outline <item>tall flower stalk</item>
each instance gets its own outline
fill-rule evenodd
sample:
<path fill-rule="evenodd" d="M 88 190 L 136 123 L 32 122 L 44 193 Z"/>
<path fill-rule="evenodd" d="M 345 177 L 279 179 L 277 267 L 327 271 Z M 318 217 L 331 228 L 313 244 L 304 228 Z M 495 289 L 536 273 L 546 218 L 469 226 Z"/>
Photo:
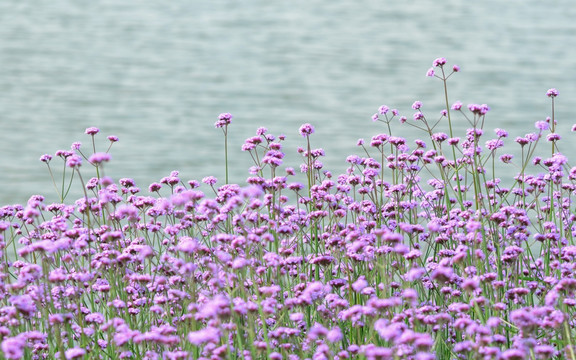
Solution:
<path fill-rule="evenodd" d="M 227 132 L 228 126 L 231 122 L 233 116 L 229 113 L 223 113 L 219 115 L 218 121 L 214 124 L 216 128 L 221 128 L 223 132 L 224 136 L 224 141 L 225 163 L 225 184 L 229 184 L 229 177 L 228 154 L 228 141 Z"/>

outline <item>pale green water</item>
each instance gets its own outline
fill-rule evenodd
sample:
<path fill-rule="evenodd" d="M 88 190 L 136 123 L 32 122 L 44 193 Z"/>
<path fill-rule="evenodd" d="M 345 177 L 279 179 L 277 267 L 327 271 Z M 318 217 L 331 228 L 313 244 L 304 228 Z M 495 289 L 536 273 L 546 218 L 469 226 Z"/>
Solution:
<path fill-rule="evenodd" d="M 533 130 L 533 123 L 549 114 L 549 101 L 544 94 L 550 86 L 560 89 L 557 109 L 561 127 L 566 130 L 576 121 L 571 112 L 576 94 L 576 8 L 571 1 L 440 1 L 309 1 L 142 1 L 2 0 L 0 4 L 0 204 L 23 202 L 32 194 L 41 193 L 55 199 L 47 171 L 38 159 L 41 154 L 67 148 L 76 140 L 88 145 L 89 137 L 82 132 L 90 125 L 102 128 L 101 149 L 106 145 L 104 134 L 119 136 L 107 174 L 115 178 L 134 177 L 142 188 L 177 169 L 185 179 L 224 175 L 221 131 L 212 127 L 219 113 L 232 112 L 235 116 L 230 132 L 232 181 L 244 182 L 250 157 L 236 150 L 260 125 L 289 136 L 286 149 L 288 165 L 299 167 L 295 147 L 303 143 L 296 130 L 304 121 L 315 124 L 314 146 L 326 149 L 326 168 L 338 172 L 343 170 L 345 156 L 357 151 L 355 144 L 359 136 L 368 138 L 383 129 L 369 118 L 384 103 L 411 117 L 413 100 L 424 101 L 424 110 L 433 118 L 442 108 L 440 82 L 423 76 L 434 58 L 442 56 L 462 67 L 462 73 L 454 77 L 450 93 L 452 101 L 487 103 L 491 106 L 488 128 L 502 127 L 517 135 Z M 568 155 L 576 150 L 573 140 L 563 141 Z M 409 128 L 397 126 L 397 135 L 409 135 Z"/>

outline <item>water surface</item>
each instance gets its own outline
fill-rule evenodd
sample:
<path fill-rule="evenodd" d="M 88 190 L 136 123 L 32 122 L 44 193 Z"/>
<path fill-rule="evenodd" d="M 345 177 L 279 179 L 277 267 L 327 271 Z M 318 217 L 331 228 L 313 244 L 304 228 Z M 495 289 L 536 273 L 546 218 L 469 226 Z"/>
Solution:
<path fill-rule="evenodd" d="M 23 203 L 30 195 L 40 193 L 56 199 L 45 165 L 37 161 L 41 154 L 69 148 L 71 143 L 79 140 L 87 148 L 90 138 L 82 133 L 89 126 L 99 127 L 98 148 L 103 151 L 107 145 L 106 135 L 116 134 L 121 140 L 112 149 L 113 160 L 105 171 L 114 178 L 133 177 L 142 188 L 174 171 L 179 170 L 183 179 L 200 179 L 206 175 L 224 176 L 222 133 L 212 126 L 220 112 L 231 112 L 235 116 L 230 130 L 231 180 L 242 183 L 251 164 L 249 156 L 239 151 L 241 143 L 263 125 L 274 134 L 286 133 L 287 165 L 299 167 L 296 146 L 304 145 L 296 130 L 305 121 L 315 125 L 314 145 L 326 150 L 325 167 L 336 173 L 344 170 L 346 155 L 359 152 L 354 143 L 361 137 L 368 138 L 384 129 L 369 118 L 384 103 L 411 117 L 413 100 L 422 100 L 425 112 L 433 119 L 443 107 L 440 81 L 423 76 L 434 58 L 443 56 L 463 69 L 450 80 L 450 100 L 491 105 L 487 128 L 504 127 L 514 135 L 533 131 L 533 123 L 549 115 L 550 105 L 544 94 L 549 87 L 560 89 L 556 112 L 563 132 L 566 155 L 576 150 L 567 131 L 575 120 L 569 111 L 576 95 L 575 75 L 576 69 L 576 9 L 569 0 L 549 2 L 526 0 L 469 2 L 452 0 L 437 2 L 418 0 L 402 1 L 342 0 L 324 1 L 296 0 L 288 2 L 252 1 L 97 1 L 47 0 L 35 1 L 3 0 L 0 5 L 0 204 Z M 396 135 L 416 136 L 411 128 L 396 126 Z M 462 130 L 467 126 L 460 118 L 454 125 Z"/>

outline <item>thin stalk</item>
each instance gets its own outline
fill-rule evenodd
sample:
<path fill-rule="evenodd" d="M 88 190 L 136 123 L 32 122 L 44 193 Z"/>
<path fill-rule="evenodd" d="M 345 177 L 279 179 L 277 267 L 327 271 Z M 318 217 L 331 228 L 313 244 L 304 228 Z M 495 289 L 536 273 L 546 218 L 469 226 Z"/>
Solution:
<path fill-rule="evenodd" d="M 224 136 L 225 142 L 224 140 L 225 159 L 225 183 L 228 184 L 229 184 L 229 176 L 228 159 L 228 155 L 227 136 L 227 127 L 226 125 L 224 132 Z"/>

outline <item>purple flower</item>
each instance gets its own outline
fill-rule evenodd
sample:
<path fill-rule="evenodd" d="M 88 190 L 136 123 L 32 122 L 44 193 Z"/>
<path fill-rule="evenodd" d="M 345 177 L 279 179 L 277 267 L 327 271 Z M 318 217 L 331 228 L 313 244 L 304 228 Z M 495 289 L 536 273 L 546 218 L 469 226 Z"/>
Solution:
<path fill-rule="evenodd" d="M 434 141 L 438 142 L 442 142 L 448 139 L 448 135 L 444 133 L 440 132 L 439 133 L 435 133 L 431 135 L 431 137 Z"/>
<path fill-rule="evenodd" d="M 421 278 L 426 272 L 427 271 L 423 268 L 411 268 L 404 276 L 404 280 L 407 281 L 411 281 L 409 282 L 415 281 Z"/>
<path fill-rule="evenodd" d="M 88 127 L 85 131 L 86 134 L 94 136 L 96 134 L 100 131 L 98 128 L 94 127 Z"/>
<path fill-rule="evenodd" d="M 526 145 L 530 142 L 529 139 L 528 139 L 524 137 L 516 137 L 515 141 L 522 146 L 524 146 Z"/>
<path fill-rule="evenodd" d="M 387 341 L 393 341 L 401 336 L 405 329 L 405 325 L 401 323 L 397 323 L 387 324 L 387 320 L 383 319 L 378 319 L 374 324 L 374 328 L 383 339 Z"/>
<path fill-rule="evenodd" d="M 460 342 L 454 344 L 454 352 L 459 353 L 463 353 L 472 351 L 473 347 L 473 343 L 471 341 L 467 340 Z"/>
<path fill-rule="evenodd" d="M 188 335 L 188 341 L 194 345 L 199 346 L 204 343 L 208 342 L 216 344 L 220 341 L 220 333 L 219 329 L 213 327 L 209 327 L 196 331 L 190 332 Z"/>
<path fill-rule="evenodd" d="M 233 116 L 229 113 L 222 113 L 221 115 L 220 113 L 218 120 L 215 124 L 216 129 L 217 128 L 220 128 L 225 127 L 231 123 L 231 120 Z"/>
<path fill-rule="evenodd" d="M 131 187 L 135 186 L 135 181 L 131 178 L 121 178 L 119 181 L 120 184 L 125 187 Z"/>
<path fill-rule="evenodd" d="M 28 295 L 19 295 L 17 296 L 11 296 L 9 300 L 11 303 L 18 311 L 26 316 L 31 316 L 37 311 L 36 306 L 32 298 Z M 47 239 L 46 241 L 50 243 Z"/>
<path fill-rule="evenodd" d="M 454 72 L 458 72 L 460 71 L 460 67 L 457 65 L 453 65 L 453 70 Z"/>
<path fill-rule="evenodd" d="M 117 207 L 115 214 L 114 212 L 114 216 L 116 220 L 117 218 L 118 220 L 127 218 L 129 222 L 134 223 L 138 221 L 140 219 L 137 208 L 131 204 L 122 204 Z"/>
<path fill-rule="evenodd" d="M 66 158 L 66 165 L 71 168 L 77 168 L 81 166 L 82 162 L 82 157 L 78 155 L 74 154 Z"/>
<path fill-rule="evenodd" d="M 318 339 L 319 337 L 324 336 L 328 333 L 328 329 L 327 329 L 322 325 L 318 323 L 314 323 L 309 330 L 307 335 L 309 339 L 314 340 Z"/>
<path fill-rule="evenodd" d="M 75 359 L 83 357 L 86 353 L 86 352 L 84 349 L 80 348 L 74 348 L 66 350 L 65 355 L 66 359 Z"/>
<path fill-rule="evenodd" d="M 389 107 L 385 105 L 383 105 L 379 108 L 378 112 L 383 115 L 387 113 L 389 111 Z"/>
<path fill-rule="evenodd" d="M 56 150 L 55 156 L 58 156 L 65 159 L 73 155 L 74 153 L 70 151 L 64 150 L 58 150 L 57 152 Z"/>
<path fill-rule="evenodd" d="M 6 338 L 2 341 L 1 348 L 6 358 L 11 360 L 16 359 L 21 359 L 24 355 L 24 348 L 26 344 L 26 339 L 21 336 L 16 336 L 18 337 Z"/>
<path fill-rule="evenodd" d="M 452 280 L 454 276 L 453 270 L 451 269 L 452 268 L 439 266 L 432 272 L 431 277 L 434 280 L 438 281 L 442 283 Z"/>
<path fill-rule="evenodd" d="M 416 112 L 418 113 L 414 113 L 413 117 L 415 121 L 419 120 L 421 120 L 425 117 L 424 116 L 421 112 Z"/>
<path fill-rule="evenodd" d="M 466 278 L 468 279 L 464 279 L 461 285 L 462 288 L 467 291 L 471 292 L 476 290 L 479 286 L 479 282 L 477 279 L 473 278 Z"/>
<path fill-rule="evenodd" d="M 472 113 L 476 114 L 485 115 L 490 109 L 488 105 L 484 104 L 478 105 L 480 104 L 470 104 L 469 103 L 468 108 Z"/>
<path fill-rule="evenodd" d="M 149 192 L 155 192 L 159 191 L 162 187 L 163 186 L 159 183 L 153 183 L 149 185 Z"/>
<path fill-rule="evenodd" d="M 304 317 L 304 314 L 302 313 L 291 313 L 289 316 L 290 320 L 296 322 L 302 321 Z"/>
<path fill-rule="evenodd" d="M 89 162 L 93 164 L 100 164 L 103 162 L 107 162 L 111 160 L 111 156 L 109 153 L 97 152 L 93 154 L 92 154 L 89 159 Z"/>
<path fill-rule="evenodd" d="M 119 141 L 119 138 L 118 137 L 114 135 L 111 135 L 107 137 L 110 142 L 115 142 Z"/>
<path fill-rule="evenodd" d="M 548 359 L 555 355 L 557 351 L 556 350 L 553 346 L 549 345 L 539 345 L 534 347 L 534 352 L 542 359 Z"/>
<path fill-rule="evenodd" d="M 299 133 L 303 136 L 305 137 L 310 135 L 314 133 L 315 129 L 314 128 L 311 124 L 307 123 L 305 124 L 303 124 L 299 129 Z"/>
<path fill-rule="evenodd" d="M 542 131 L 550 129 L 549 128 L 549 124 L 545 121 L 537 121 L 535 124 L 536 129 L 538 129 Z"/>
<path fill-rule="evenodd" d="M 519 349 L 508 349 L 501 354 L 501 358 L 505 360 L 523 360 L 527 357 L 526 356 L 525 352 Z"/>
<path fill-rule="evenodd" d="M 412 104 L 412 108 L 415 110 L 417 110 L 421 108 L 422 106 L 422 102 L 420 101 L 416 101 Z"/>
<path fill-rule="evenodd" d="M 326 335 L 327 340 L 333 343 L 337 342 L 343 339 L 343 335 L 341 331 L 340 327 L 336 326 L 337 327 L 332 328 Z"/>
<path fill-rule="evenodd" d="M 453 146 L 458 144 L 460 142 L 460 138 L 456 137 L 452 138 L 450 138 L 447 140 L 448 144 Z"/>
<path fill-rule="evenodd" d="M 505 138 L 509 135 L 507 131 L 499 128 L 494 129 L 494 130 L 497 136 L 501 138 Z"/>
<path fill-rule="evenodd" d="M 433 77 L 435 74 L 434 68 L 430 68 L 430 70 L 429 68 L 426 74 L 426 76 L 431 77 Z"/>
<path fill-rule="evenodd" d="M 433 67 L 435 67 L 442 66 L 446 64 L 446 59 L 442 57 L 440 58 L 438 58 L 433 61 Z"/>
<path fill-rule="evenodd" d="M 45 154 L 40 157 L 40 161 L 47 163 L 51 161 L 52 157 L 52 156 L 48 154 Z"/>
<path fill-rule="evenodd" d="M 213 176 L 207 176 L 202 179 L 202 182 L 208 185 L 212 186 L 217 183 L 217 178 Z"/>
<path fill-rule="evenodd" d="M 366 359 L 369 360 L 392 359 L 393 357 L 393 350 L 388 348 L 382 347 L 378 347 L 373 345 L 371 346 L 366 346 L 365 353 Z"/>
<path fill-rule="evenodd" d="M 503 147 L 504 143 L 502 140 L 498 139 L 492 139 L 487 141 L 486 142 L 486 148 L 490 150 L 494 150 Z"/>
<path fill-rule="evenodd" d="M 85 318 L 87 322 L 91 322 L 95 323 L 100 324 L 104 323 L 105 317 L 100 313 L 91 313 L 87 315 L 86 316 Z"/>
<path fill-rule="evenodd" d="M 553 88 L 552 88 L 550 89 L 546 92 L 546 95 L 549 97 L 551 97 L 553 98 L 559 95 L 559 93 L 557 89 Z"/>
<path fill-rule="evenodd" d="M 126 303 L 123 301 L 119 299 L 115 299 L 111 302 L 109 302 L 109 306 L 112 306 L 118 309 L 127 307 L 126 306 Z"/>
<path fill-rule="evenodd" d="M 463 106 L 462 102 L 458 101 L 456 101 L 451 107 L 452 110 L 461 110 L 462 106 Z"/>
<path fill-rule="evenodd" d="M 357 281 L 352 284 L 352 287 L 355 292 L 360 292 L 360 291 L 368 286 L 368 282 L 365 280 L 365 276 L 360 276 L 357 280 Z"/>
<path fill-rule="evenodd" d="M 499 157 L 499 159 L 504 163 L 510 163 L 514 156 L 511 154 L 504 154 Z"/>

